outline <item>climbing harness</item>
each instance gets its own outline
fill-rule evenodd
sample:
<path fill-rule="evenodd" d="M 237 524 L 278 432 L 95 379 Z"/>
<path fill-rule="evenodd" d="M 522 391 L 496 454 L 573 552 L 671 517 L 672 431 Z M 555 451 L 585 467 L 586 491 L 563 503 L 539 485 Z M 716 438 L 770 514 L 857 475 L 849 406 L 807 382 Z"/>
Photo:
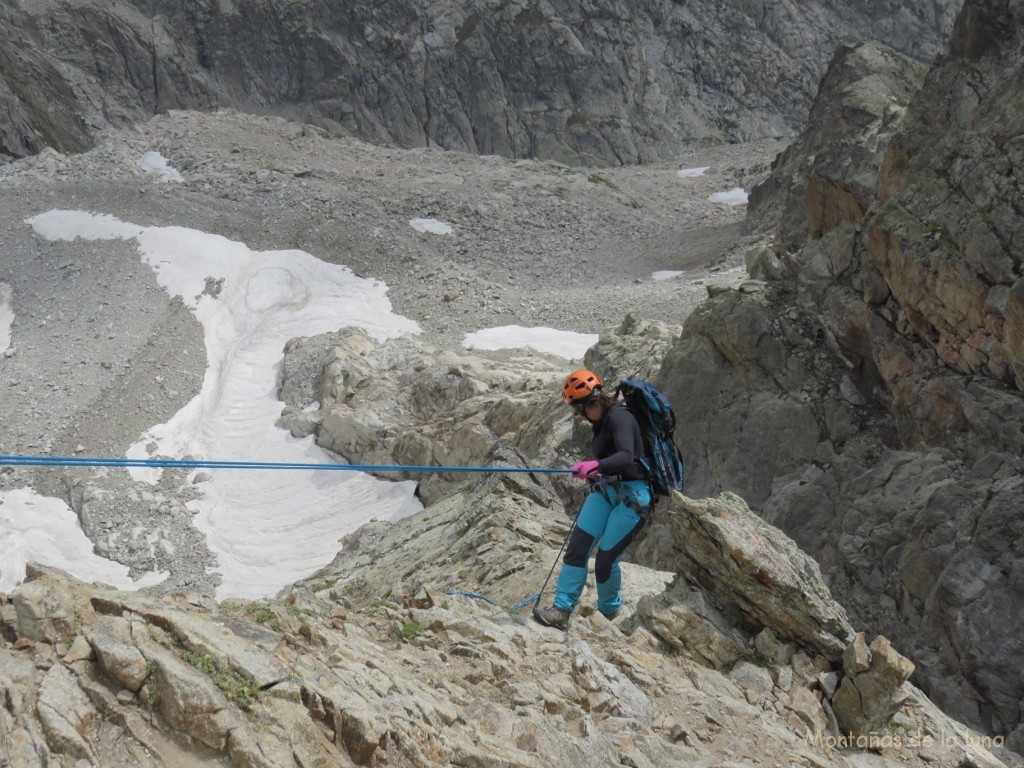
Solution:
<path fill-rule="evenodd" d="M 637 514 L 642 522 L 644 527 L 649 523 L 653 516 L 654 507 L 652 502 L 643 506 L 629 488 L 624 488 L 621 481 L 605 477 L 601 477 L 595 482 L 594 489 L 602 494 L 609 504 L 613 506 L 618 502 L 623 503 Z M 609 495 L 608 488 L 614 489 L 616 496 L 615 500 Z M 651 494 L 653 499 L 654 493 L 652 488 Z"/>

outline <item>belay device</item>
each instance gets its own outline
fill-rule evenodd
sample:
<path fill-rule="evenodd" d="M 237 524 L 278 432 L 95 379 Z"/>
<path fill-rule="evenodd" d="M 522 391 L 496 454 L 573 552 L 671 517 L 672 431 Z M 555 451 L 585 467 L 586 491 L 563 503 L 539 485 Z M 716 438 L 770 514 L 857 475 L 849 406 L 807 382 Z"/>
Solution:
<path fill-rule="evenodd" d="M 621 395 L 626 406 L 637 420 L 641 430 L 644 447 L 644 455 L 640 460 L 655 497 L 652 502 L 659 497 L 668 496 L 674 491 L 682 491 L 684 483 L 684 469 L 682 456 L 674 441 L 676 419 L 668 398 L 649 382 L 641 380 L 621 380 L 616 390 L 616 395 Z"/>

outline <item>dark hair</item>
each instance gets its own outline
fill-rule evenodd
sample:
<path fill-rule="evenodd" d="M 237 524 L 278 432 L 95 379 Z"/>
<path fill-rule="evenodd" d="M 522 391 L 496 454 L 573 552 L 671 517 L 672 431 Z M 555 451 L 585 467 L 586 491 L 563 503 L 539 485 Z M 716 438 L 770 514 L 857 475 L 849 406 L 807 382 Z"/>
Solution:
<path fill-rule="evenodd" d="M 612 407 L 616 401 L 610 396 L 604 392 L 603 388 L 597 387 L 586 402 L 597 402 L 605 409 Z"/>

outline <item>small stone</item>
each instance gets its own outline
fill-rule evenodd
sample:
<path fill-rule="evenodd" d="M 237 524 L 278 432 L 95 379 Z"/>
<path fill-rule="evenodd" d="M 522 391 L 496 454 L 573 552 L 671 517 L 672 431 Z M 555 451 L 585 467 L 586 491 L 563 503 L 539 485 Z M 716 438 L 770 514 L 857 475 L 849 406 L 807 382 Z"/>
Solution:
<path fill-rule="evenodd" d="M 864 632 L 859 632 L 845 650 L 843 656 L 843 667 L 844 671 L 847 676 L 854 676 L 869 669 L 871 665 L 871 653 L 867 645 Z"/>
<path fill-rule="evenodd" d="M 290 681 L 286 681 L 268 688 L 266 693 L 275 698 L 296 703 L 301 703 L 301 697 L 302 691 L 301 687 L 298 683 Z M 311 708 L 311 712 L 316 711 Z"/>
<path fill-rule="evenodd" d="M 830 672 L 824 673 L 819 673 L 817 677 L 818 682 L 825 694 L 830 698 L 834 695 L 837 688 L 838 687 L 839 677 L 836 672 Z"/>
<path fill-rule="evenodd" d="M 771 668 L 771 676 L 776 687 L 783 691 L 789 691 L 792 687 L 794 675 L 792 667 L 788 666 L 782 666 L 778 665 Z"/>
<path fill-rule="evenodd" d="M 91 660 L 95 658 L 93 649 L 84 636 L 78 635 L 73 640 L 70 647 L 67 652 L 62 658 L 65 664 L 69 664 L 83 660 Z"/>

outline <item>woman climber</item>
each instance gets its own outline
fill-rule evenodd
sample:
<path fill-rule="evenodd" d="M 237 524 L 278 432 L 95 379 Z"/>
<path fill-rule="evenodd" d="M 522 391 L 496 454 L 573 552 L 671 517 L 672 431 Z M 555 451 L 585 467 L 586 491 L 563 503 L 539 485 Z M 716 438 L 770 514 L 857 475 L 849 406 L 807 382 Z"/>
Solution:
<path fill-rule="evenodd" d="M 568 629 L 570 617 L 578 603 L 585 584 L 589 557 L 596 545 L 595 572 L 598 598 L 596 607 L 608 620 L 614 620 L 621 609 L 621 574 L 619 561 L 646 521 L 651 510 L 652 491 L 637 460 L 643 456 L 644 447 L 640 427 L 632 413 L 622 404 L 604 393 L 600 379 L 592 371 L 581 369 L 569 375 L 564 381 L 562 395 L 564 402 L 593 425 L 592 460 L 579 462 L 572 467 L 573 476 L 592 483 L 592 490 L 586 498 L 571 532 L 556 587 L 556 595 L 550 607 L 534 607 L 533 616 L 542 624 L 564 630 Z"/>

